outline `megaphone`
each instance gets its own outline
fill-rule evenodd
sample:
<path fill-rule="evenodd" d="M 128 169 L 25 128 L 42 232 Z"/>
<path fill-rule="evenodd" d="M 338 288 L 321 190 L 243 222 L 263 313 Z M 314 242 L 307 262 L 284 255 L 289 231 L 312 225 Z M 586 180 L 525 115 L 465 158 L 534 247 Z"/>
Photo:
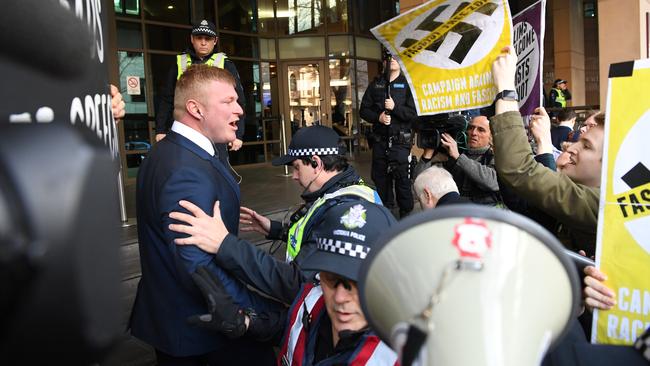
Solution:
<path fill-rule="evenodd" d="M 409 217 L 390 228 L 363 264 L 359 282 L 359 291 L 364 314 L 374 331 L 399 354 L 402 365 L 461 365 L 468 366 L 495 365 L 506 366 L 539 365 L 547 351 L 567 332 L 570 321 L 576 314 L 580 301 L 580 288 L 575 267 L 556 238 L 536 223 L 514 212 L 478 205 L 454 205 L 423 212 Z"/>

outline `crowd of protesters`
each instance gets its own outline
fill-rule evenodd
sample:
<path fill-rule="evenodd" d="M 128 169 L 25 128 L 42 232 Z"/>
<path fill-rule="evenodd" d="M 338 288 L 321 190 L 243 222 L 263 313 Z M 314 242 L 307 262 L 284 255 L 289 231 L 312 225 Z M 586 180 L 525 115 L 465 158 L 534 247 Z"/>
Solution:
<path fill-rule="evenodd" d="M 362 115 L 377 127 L 373 156 L 373 177 L 378 191 L 362 180 L 348 163 L 336 133 L 326 126 L 305 127 L 296 133 L 287 152 L 273 163 L 293 167 L 293 178 L 301 189 L 304 203 L 284 226 L 240 205 L 239 187 L 218 155 L 219 148 L 237 139 L 237 125 L 244 111 L 238 103 L 237 79 L 221 68 L 203 64 L 189 66 L 175 81 L 173 125 L 139 169 L 137 203 L 142 276 L 131 321 L 132 333 L 154 347 L 160 365 L 272 364 L 274 345 L 279 365 L 397 364 L 398 354 L 376 336 L 361 309 L 357 285 L 360 267 L 383 230 L 395 223 L 395 215 L 381 204 L 392 202 L 394 181 L 400 217 L 407 216 L 417 200 L 424 211 L 444 205 L 474 203 L 515 211 L 534 219 L 558 237 L 568 249 L 594 256 L 598 218 L 605 121 L 603 113 L 593 113 L 577 130 L 573 113 L 564 110 L 557 114 L 558 126 L 552 128 L 550 115 L 541 106 L 531 118 L 528 126 L 537 148 L 532 150 L 516 99 L 496 96 L 493 115 L 468 116 L 463 141 L 445 132 L 441 134 L 438 148 L 425 153 L 416 176 L 408 173 L 403 149 L 412 140 L 405 131 L 417 123 L 412 98 L 396 64 L 386 62 L 390 80 L 378 79 L 364 99 Z M 616 303 L 614 293 L 602 284 L 606 276 L 594 267 L 586 267 L 583 296 L 587 309 L 608 309 Z M 543 361 L 545 365 L 571 365 L 588 358 L 597 351 L 573 352 L 575 345 L 586 344 L 586 331 L 577 324 L 564 342 Z M 510 46 L 493 63 L 493 78 L 499 92 L 515 91 L 516 55 Z M 286 261 L 281 261 L 236 236 L 241 229 L 288 242 Z M 650 337 L 648 331 L 638 338 L 637 350 L 627 346 L 598 357 L 594 364 L 608 364 L 611 357 L 626 357 L 628 364 L 650 358 L 643 343 Z M 382 93 L 388 82 L 399 96 Z M 564 101 L 570 99 L 561 88 L 566 82 L 557 84 Z"/>

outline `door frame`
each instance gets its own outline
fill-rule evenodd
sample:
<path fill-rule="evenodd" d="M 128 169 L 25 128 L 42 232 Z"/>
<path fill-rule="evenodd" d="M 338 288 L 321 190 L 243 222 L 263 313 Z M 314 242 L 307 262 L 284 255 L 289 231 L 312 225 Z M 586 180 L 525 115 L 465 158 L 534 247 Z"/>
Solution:
<path fill-rule="evenodd" d="M 305 59 L 303 60 L 297 60 L 279 61 L 278 71 L 280 80 L 279 85 L 279 91 L 281 98 L 281 112 L 284 117 L 285 123 L 285 131 L 288 142 L 291 138 L 291 109 L 289 105 L 289 82 L 288 67 L 292 66 L 313 64 L 317 66 L 319 71 L 320 97 L 320 114 L 319 119 L 321 125 L 331 127 L 331 107 L 329 106 L 330 100 L 329 75 L 329 63 L 322 59 Z"/>

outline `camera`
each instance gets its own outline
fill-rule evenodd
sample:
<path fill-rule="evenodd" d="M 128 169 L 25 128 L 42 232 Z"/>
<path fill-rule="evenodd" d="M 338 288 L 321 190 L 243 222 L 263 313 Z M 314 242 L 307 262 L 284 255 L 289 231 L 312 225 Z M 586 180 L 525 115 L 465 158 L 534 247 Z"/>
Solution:
<path fill-rule="evenodd" d="M 384 48 L 383 47 L 382 57 L 382 61 L 390 60 L 392 59 L 392 55 L 390 51 L 388 49 Z"/>
<path fill-rule="evenodd" d="M 461 149 L 466 147 L 467 141 L 465 132 L 470 121 L 470 116 L 460 113 L 444 113 L 431 116 L 420 117 L 417 142 L 418 147 L 425 149 L 433 149 L 442 152 L 446 152 L 441 143 L 441 137 L 443 133 L 447 133 L 453 137 Z"/>

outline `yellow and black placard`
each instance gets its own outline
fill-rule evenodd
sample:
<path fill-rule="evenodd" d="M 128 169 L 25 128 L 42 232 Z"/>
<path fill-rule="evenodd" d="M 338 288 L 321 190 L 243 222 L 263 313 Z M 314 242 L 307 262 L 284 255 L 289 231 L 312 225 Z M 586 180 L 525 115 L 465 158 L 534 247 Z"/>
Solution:
<path fill-rule="evenodd" d="M 597 343 L 626 345 L 631 344 L 650 326 L 650 156 L 647 147 L 650 130 L 650 98 L 638 96 L 647 96 L 650 83 L 650 60 L 613 64 L 610 69 L 605 132 L 605 148 L 603 154 L 603 179 L 601 183 L 601 201 L 598 228 L 597 264 L 608 277 L 606 285 L 616 292 L 617 304 L 612 310 L 594 312 L 592 341 Z"/>
<path fill-rule="evenodd" d="M 433 0 L 371 29 L 374 35 L 397 58 L 409 82 L 416 104 L 419 116 L 484 107 L 492 103 L 496 93 L 491 74 L 491 64 L 500 53 L 501 49 L 512 42 L 512 22 L 507 0 Z"/>

